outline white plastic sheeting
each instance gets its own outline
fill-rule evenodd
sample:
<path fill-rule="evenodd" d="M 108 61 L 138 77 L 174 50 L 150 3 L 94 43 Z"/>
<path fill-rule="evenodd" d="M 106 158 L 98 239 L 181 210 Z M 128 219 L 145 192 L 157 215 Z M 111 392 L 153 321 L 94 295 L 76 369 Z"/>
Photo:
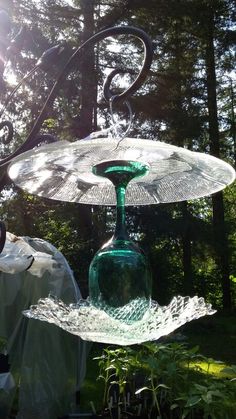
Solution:
<path fill-rule="evenodd" d="M 6 244 L 0 257 L 0 336 L 7 338 L 7 351 L 9 355 L 12 374 L 16 383 L 19 387 L 19 412 L 17 418 L 22 419 L 55 419 L 72 410 L 75 402 L 75 393 L 80 386 L 85 374 L 86 358 L 87 351 L 85 342 L 55 326 L 34 320 L 29 320 L 24 317 L 21 312 L 37 302 L 39 298 L 46 297 L 50 294 L 57 296 L 66 303 L 74 303 L 81 298 L 80 292 L 74 279 L 73 274 L 65 258 L 55 247 L 43 240 L 36 238 L 23 237 L 19 238 L 7 232 Z"/>
<path fill-rule="evenodd" d="M 0 374 L 0 419 L 4 419 L 9 416 L 8 415 L 10 412 L 10 407 L 12 403 L 14 397 L 15 387 L 15 383 L 11 373 L 7 372 L 9 373 L 4 373 Z"/>

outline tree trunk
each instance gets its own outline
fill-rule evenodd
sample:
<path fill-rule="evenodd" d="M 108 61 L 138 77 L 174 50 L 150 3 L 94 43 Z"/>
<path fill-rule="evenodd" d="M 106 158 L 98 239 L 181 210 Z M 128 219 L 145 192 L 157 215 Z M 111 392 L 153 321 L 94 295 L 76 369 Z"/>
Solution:
<path fill-rule="evenodd" d="M 235 105 L 233 83 L 232 79 L 230 77 L 230 98 L 231 116 L 231 133 L 233 142 L 233 146 L 234 164 L 235 169 L 236 167 L 236 130 L 235 111 Z"/>
<path fill-rule="evenodd" d="M 83 138 L 90 134 L 93 130 L 94 115 L 94 111 L 96 103 L 96 88 L 95 65 L 95 58 L 94 45 L 90 45 L 92 46 L 86 48 L 81 56 L 82 61 L 80 66 L 81 72 L 81 91 L 80 104 L 81 102 L 79 121 L 78 130 L 79 138 Z M 83 42 L 89 38 L 94 34 L 94 0 L 81 0 L 80 4 L 84 20 L 84 28 L 83 32 L 82 41 Z"/>
<path fill-rule="evenodd" d="M 189 216 L 187 200 L 181 203 L 181 208 L 183 220 L 182 246 L 182 251 L 183 251 L 182 255 L 183 273 L 184 273 L 182 291 L 183 289 L 183 293 L 188 295 L 193 296 L 194 292 L 193 280 L 192 263 L 192 256 L 191 235 L 189 221 Z"/>
<path fill-rule="evenodd" d="M 0 95 L 5 92 L 5 84 L 3 79 L 3 75 L 5 67 L 6 59 L 6 53 L 9 42 L 10 23 L 10 19 L 6 10 L 2 9 L 1 10 L 2 4 L 0 7 Z"/>
<path fill-rule="evenodd" d="M 94 46 L 92 45 L 86 48 L 81 55 L 80 62 L 81 80 L 80 103 L 80 111 L 78 117 L 76 120 L 76 136 L 82 139 L 87 136 L 93 131 L 94 111 L 96 100 L 95 60 Z M 80 236 L 85 244 L 84 245 L 84 254 L 91 255 L 91 246 L 93 249 L 93 236 L 92 213 L 91 206 L 85 205 L 78 205 L 78 227 Z M 81 43 L 91 37 L 94 33 L 94 0 L 81 0 L 80 5 L 82 12 L 84 23 L 83 35 L 82 36 Z M 85 271 L 88 279 L 88 272 L 90 260 L 87 258 Z M 83 296 L 86 296 L 88 292 L 88 287 L 82 290 Z"/>
<path fill-rule="evenodd" d="M 205 58 L 207 82 L 207 98 L 208 110 L 209 132 L 210 150 L 211 154 L 217 157 L 220 157 L 220 151 L 219 130 L 217 110 L 216 87 L 215 57 L 214 52 L 214 17 L 213 12 L 209 11 L 207 22 Z M 213 214 L 213 225 L 215 240 L 215 249 L 217 257 L 217 262 L 221 277 L 221 283 L 223 298 L 223 308 L 230 310 L 231 306 L 230 274 L 229 269 L 229 256 L 227 232 L 225 227 L 223 193 L 219 192 L 212 196 Z"/>
<path fill-rule="evenodd" d="M 172 122 L 172 130 L 174 134 L 174 144 L 180 147 L 184 147 L 185 130 L 185 126 L 183 122 L 183 103 L 182 82 L 181 69 L 183 61 L 183 53 L 184 49 L 179 35 L 181 31 L 181 23 L 180 21 L 175 25 L 174 32 L 174 37 L 173 41 L 176 78 L 174 103 L 175 117 Z M 188 203 L 185 201 L 179 204 L 182 215 L 182 229 L 181 233 L 182 253 L 182 262 L 183 276 L 182 293 L 184 294 L 193 295 L 194 289 L 193 285 L 192 266 L 192 253 L 191 238 L 189 222 Z"/>

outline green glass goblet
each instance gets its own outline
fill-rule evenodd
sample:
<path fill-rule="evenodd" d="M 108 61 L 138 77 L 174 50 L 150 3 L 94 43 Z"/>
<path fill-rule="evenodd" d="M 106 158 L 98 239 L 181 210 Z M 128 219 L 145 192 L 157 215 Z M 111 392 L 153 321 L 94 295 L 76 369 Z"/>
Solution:
<path fill-rule="evenodd" d="M 125 196 L 127 185 L 132 179 L 143 176 L 148 173 L 148 165 L 140 162 L 134 161 L 116 160 L 114 161 L 105 161 L 94 166 L 92 170 L 94 174 L 100 176 L 108 178 L 113 184 L 115 188 L 117 201 L 116 214 L 116 226 L 114 235 L 95 255 L 90 265 L 89 274 L 89 292 L 90 300 L 93 305 L 106 311 L 109 315 L 129 324 L 142 318 L 149 307 L 151 302 L 151 276 L 149 264 L 143 251 L 133 242 L 129 239 L 125 225 Z"/>

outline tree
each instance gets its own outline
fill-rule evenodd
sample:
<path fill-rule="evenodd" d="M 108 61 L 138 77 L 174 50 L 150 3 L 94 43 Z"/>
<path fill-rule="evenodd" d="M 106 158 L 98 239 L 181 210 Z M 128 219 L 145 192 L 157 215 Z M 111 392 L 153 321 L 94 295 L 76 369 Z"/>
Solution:
<path fill-rule="evenodd" d="M 216 25 L 217 14 L 219 19 L 219 12 L 227 6 L 226 2 L 219 1 L 215 3 L 213 9 L 211 2 L 206 2 L 205 4 L 204 23 L 204 39 L 206 71 L 207 101 L 208 108 L 209 134 L 210 152 L 217 157 L 221 157 L 219 126 L 218 120 L 217 97 L 216 64 L 215 59 Z M 229 262 L 229 253 L 227 236 L 225 224 L 224 209 L 223 192 L 219 192 L 213 195 L 212 199 L 213 209 L 213 223 L 215 238 L 215 246 L 218 264 L 220 268 L 223 297 L 223 305 L 225 309 L 231 309 L 230 275 Z"/>

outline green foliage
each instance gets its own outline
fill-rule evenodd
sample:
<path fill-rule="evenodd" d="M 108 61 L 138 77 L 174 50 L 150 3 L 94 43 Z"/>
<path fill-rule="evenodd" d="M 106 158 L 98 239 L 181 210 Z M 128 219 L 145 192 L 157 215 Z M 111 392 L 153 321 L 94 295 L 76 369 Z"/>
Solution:
<path fill-rule="evenodd" d="M 215 419 L 233 419 L 236 414 L 236 405 L 235 401 L 236 393 L 236 373 L 235 366 L 222 368 L 222 372 L 229 378 L 215 378 L 218 376 L 211 374 L 211 366 L 219 363 L 200 354 L 197 347 L 189 349 L 183 344 L 174 343 L 170 344 L 163 344 L 148 343 L 135 348 L 105 348 L 101 356 L 94 358 L 99 364 L 99 374 L 98 379 L 104 381 L 104 390 L 103 407 L 108 410 L 114 409 L 118 406 L 123 415 L 127 414 L 131 416 L 138 412 L 143 418 L 150 417 L 158 417 L 164 419 L 190 418 Z M 207 371 L 203 373 L 199 363 L 204 363 L 208 365 Z M 111 396 L 116 401 L 111 405 Z"/>

